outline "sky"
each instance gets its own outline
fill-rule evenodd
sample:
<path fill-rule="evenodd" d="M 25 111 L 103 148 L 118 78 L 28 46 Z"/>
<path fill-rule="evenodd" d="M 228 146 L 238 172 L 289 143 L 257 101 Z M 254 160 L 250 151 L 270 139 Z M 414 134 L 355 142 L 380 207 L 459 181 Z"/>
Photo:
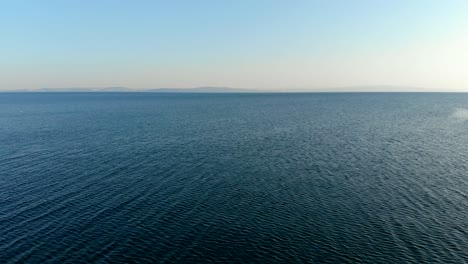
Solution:
<path fill-rule="evenodd" d="M 0 90 L 49 88 L 125 86 L 136 89 L 216 86 L 286 91 L 305 90 L 361 89 L 355 87 L 372 87 L 366 89 L 422 89 L 430 91 L 468 91 L 468 0 L 290 0 L 239 0 L 233 1 L 199 0 L 132 1 L 106 0 L 41 0 L 18 0 L 14 1 L 0 1 Z"/>

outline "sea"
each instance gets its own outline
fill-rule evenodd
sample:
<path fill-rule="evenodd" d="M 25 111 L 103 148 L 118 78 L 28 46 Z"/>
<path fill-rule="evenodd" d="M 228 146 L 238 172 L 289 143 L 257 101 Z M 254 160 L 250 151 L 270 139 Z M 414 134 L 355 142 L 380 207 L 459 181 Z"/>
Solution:
<path fill-rule="evenodd" d="M 468 263 L 468 93 L 233 93 L 229 94 L 179 93 L 0 93 L 0 263 L 339 263 Z"/>

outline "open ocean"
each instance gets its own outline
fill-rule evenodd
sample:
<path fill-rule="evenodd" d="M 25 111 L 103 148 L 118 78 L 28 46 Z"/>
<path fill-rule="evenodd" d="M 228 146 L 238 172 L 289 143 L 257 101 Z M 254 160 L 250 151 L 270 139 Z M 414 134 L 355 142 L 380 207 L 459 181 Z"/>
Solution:
<path fill-rule="evenodd" d="M 127 93 L 1 93 L 0 98 L 0 263 L 285 263 L 468 263 L 468 94 L 420 93 L 201 94 Z"/>

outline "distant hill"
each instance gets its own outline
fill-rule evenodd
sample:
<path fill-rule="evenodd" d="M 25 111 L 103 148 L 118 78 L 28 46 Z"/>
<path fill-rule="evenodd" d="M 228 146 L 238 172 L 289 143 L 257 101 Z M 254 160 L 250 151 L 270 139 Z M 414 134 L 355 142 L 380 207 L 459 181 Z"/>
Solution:
<path fill-rule="evenodd" d="M 44 88 L 24 90 L 11 90 L 8 92 L 143 92 L 166 93 L 237 93 L 256 92 L 260 92 L 256 90 L 243 89 L 224 87 L 207 87 L 185 88 L 165 88 L 143 89 L 134 89 L 126 87 L 104 87 L 86 88 L 75 87 L 71 88 Z"/>
<path fill-rule="evenodd" d="M 163 93 L 272 93 L 300 93 L 333 92 L 432 92 L 441 91 L 444 89 L 431 89 L 416 87 L 392 86 L 382 86 L 360 86 L 338 87 L 317 88 L 309 89 L 289 89 L 261 90 L 236 88 L 224 87 L 212 87 L 208 86 L 206 87 L 184 88 L 158 88 L 136 89 L 125 87 L 101 87 L 83 88 L 79 87 L 63 88 L 45 88 L 33 89 L 11 90 L 0 90 L 0 92 L 140 92 Z"/>
<path fill-rule="evenodd" d="M 86 88 L 73 87 L 71 88 L 44 88 L 25 90 L 18 90 L 16 91 L 25 92 L 126 92 L 135 91 L 131 89 L 126 87 L 106 87 Z"/>
<path fill-rule="evenodd" d="M 254 92 L 258 92 L 257 90 L 241 89 L 237 88 L 221 87 L 198 87 L 194 88 L 163 88 L 153 89 L 143 90 L 146 92 L 155 92 L 174 93 L 225 93 Z"/>

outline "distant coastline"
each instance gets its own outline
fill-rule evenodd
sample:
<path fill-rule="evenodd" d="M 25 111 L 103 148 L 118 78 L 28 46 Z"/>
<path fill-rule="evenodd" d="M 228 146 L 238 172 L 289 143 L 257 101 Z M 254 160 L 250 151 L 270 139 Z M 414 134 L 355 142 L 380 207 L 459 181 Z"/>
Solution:
<path fill-rule="evenodd" d="M 1 92 L 141 92 L 164 93 L 247 93 L 264 92 L 268 91 L 255 90 L 251 89 L 244 89 L 225 87 L 206 87 L 184 88 L 164 88 L 142 89 L 136 89 L 125 87 L 99 87 L 95 88 L 50 88 L 28 89 L 6 90 L 0 91 Z"/>
<path fill-rule="evenodd" d="M 43 93 L 67 93 L 65 92 L 78 93 L 82 92 L 91 93 L 114 92 L 163 93 L 375 93 L 373 92 L 382 93 L 457 93 L 466 93 L 466 91 L 458 90 L 451 90 L 430 88 L 396 86 L 360 86 L 338 87 L 319 88 L 309 89 L 268 89 L 270 90 L 260 89 L 234 88 L 228 87 L 214 87 L 208 86 L 204 87 L 184 88 L 151 88 L 139 89 L 117 86 L 119 87 L 99 87 L 85 88 L 81 87 L 59 88 L 16 89 L 6 90 L 0 90 L 0 93 L 28 93 L 32 92 Z"/>

